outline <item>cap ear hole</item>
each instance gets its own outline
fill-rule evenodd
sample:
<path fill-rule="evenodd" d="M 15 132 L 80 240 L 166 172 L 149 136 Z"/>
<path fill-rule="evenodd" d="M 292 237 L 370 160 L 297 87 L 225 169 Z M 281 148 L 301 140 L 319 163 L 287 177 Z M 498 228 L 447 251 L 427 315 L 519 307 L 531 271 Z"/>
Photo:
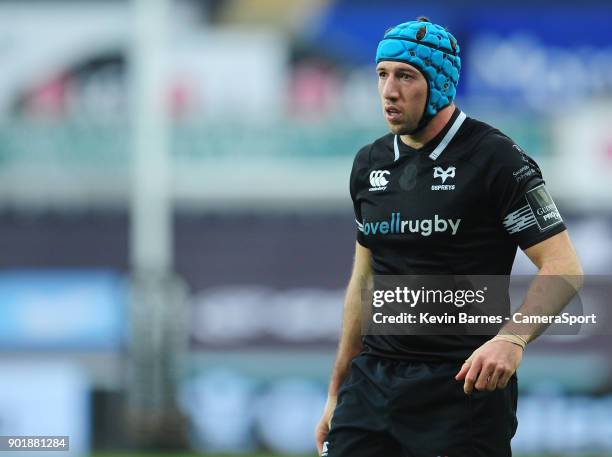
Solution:
<path fill-rule="evenodd" d="M 413 51 L 411 51 L 409 52 L 411 56 L 416 56 L 416 53 Z"/>
<path fill-rule="evenodd" d="M 451 43 L 451 47 L 454 53 L 455 52 L 456 54 L 456 49 L 457 45 L 455 41 L 456 40 L 451 39 L 450 41 Z"/>
<path fill-rule="evenodd" d="M 421 26 L 417 32 L 416 37 L 417 40 L 421 40 L 425 37 L 427 30 L 426 26 Z"/>

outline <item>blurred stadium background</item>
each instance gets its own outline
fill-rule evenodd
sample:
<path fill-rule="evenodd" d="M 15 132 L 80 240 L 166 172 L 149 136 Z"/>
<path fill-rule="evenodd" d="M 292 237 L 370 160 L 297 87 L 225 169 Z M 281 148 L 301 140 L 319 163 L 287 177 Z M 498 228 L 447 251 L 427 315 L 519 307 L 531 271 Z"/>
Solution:
<path fill-rule="evenodd" d="M 608 275 L 612 270 L 612 13 L 610 2 L 525 2 L 472 0 L 454 3 L 328 0 L 228 0 L 40 1 L 0 1 L 0 399 L 0 435 L 71 435 L 71 455 L 121 456 L 151 451 L 241 454 L 314 455 L 313 429 L 321 411 L 339 330 L 343 289 L 348 277 L 354 243 L 354 226 L 347 175 L 356 149 L 386 132 L 379 109 L 372 61 L 376 45 L 386 27 L 423 14 L 449 27 L 461 44 L 464 67 L 457 102 L 463 110 L 506 131 L 539 162 L 565 218 L 588 275 Z M 520 370 L 519 430 L 513 444 L 518 455 L 612 455 L 612 340 L 606 336 L 546 337 L 531 346 Z M 515 272 L 535 272 L 521 254 Z"/>

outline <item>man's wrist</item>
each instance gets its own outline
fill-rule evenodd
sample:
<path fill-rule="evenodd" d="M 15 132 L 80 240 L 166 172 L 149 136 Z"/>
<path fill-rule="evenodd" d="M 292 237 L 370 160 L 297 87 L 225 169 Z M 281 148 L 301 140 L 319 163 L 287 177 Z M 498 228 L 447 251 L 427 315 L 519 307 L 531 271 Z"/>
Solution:
<path fill-rule="evenodd" d="M 513 334 L 498 334 L 489 341 L 506 341 L 514 344 L 518 346 L 523 350 L 525 350 L 527 344 L 527 340 L 523 337 L 519 335 Z"/>
<path fill-rule="evenodd" d="M 498 335 L 507 335 L 515 337 L 519 339 L 525 346 L 534 340 L 535 338 L 533 333 L 529 331 L 525 332 L 529 329 L 518 326 L 510 325 L 506 325 L 498 331 Z"/>

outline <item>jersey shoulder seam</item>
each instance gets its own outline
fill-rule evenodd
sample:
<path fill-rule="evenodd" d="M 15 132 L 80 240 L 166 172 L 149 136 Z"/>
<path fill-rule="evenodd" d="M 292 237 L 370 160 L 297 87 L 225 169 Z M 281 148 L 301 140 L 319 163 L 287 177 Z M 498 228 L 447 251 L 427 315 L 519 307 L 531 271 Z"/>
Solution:
<path fill-rule="evenodd" d="M 475 151 L 479 148 L 484 140 L 489 138 L 493 135 L 497 134 L 501 136 L 511 142 L 513 141 L 506 135 L 498 129 L 485 123 L 478 121 L 481 125 L 486 126 L 487 129 L 474 144 L 471 149 Z M 464 160 L 472 165 L 476 168 L 481 171 L 485 168 L 485 164 L 481 163 L 475 159 L 475 155 L 471 155 Z"/>
<path fill-rule="evenodd" d="M 374 151 L 376 147 L 381 148 L 386 150 L 389 146 L 385 143 L 391 138 L 392 134 L 388 133 L 373 141 L 369 146 L 368 165 L 370 166 L 374 166 L 374 161 L 372 156 Z M 393 158 L 393 155 L 389 156 Z M 393 151 L 390 152 L 393 154 Z"/>

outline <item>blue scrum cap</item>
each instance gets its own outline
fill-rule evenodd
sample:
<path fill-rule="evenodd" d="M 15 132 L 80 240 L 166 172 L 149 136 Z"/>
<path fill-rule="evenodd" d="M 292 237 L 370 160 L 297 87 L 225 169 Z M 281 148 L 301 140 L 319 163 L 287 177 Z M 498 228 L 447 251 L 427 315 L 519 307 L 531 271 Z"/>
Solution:
<path fill-rule="evenodd" d="M 403 23 L 389 29 L 378 46 L 376 56 L 376 63 L 383 61 L 397 61 L 407 63 L 417 68 L 425 77 L 429 89 L 428 98 L 421 124 L 425 125 L 442 109 L 450 104 L 455 98 L 461 64 L 459 53 L 460 49 L 456 39 L 453 35 L 440 26 L 424 20 L 416 20 Z"/>

